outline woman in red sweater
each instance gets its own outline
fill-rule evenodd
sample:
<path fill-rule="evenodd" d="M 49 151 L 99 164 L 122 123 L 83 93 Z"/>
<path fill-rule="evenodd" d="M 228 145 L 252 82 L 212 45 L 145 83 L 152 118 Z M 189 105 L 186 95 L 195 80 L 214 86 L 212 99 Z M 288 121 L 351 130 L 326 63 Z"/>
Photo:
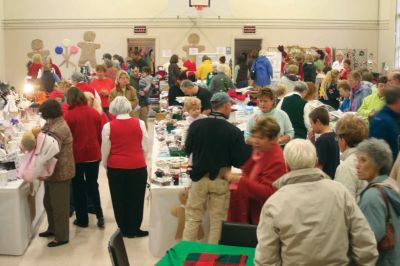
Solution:
<path fill-rule="evenodd" d="M 150 153 L 147 133 L 145 123 L 137 118 L 131 118 L 129 114 L 132 110 L 132 106 L 125 96 L 118 96 L 110 103 L 110 113 L 116 115 L 116 119 L 104 125 L 102 133 L 102 161 L 107 170 L 109 185 L 115 218 L 118 226 L 123 236 L 130 238 L 147 236 L 149 232 L 140 230 L 143 216 L 144 199 L 147 180 L 147 170 L 146 157 Z"/>
<path fill-rule="evenodd" d="M 87 200 L 86 195 L 88 195 L 93 203 L 97 219 L 97 226 L 101 228 L 104 227 L 104 220 L 101 205 L 97 179 L 98 181 L 99 164 L 101 157 L 101 152 L 100 148 L 101 142 L 101 137 L 102 119 L 99 113 L 94 109 L 88 106 L 86 98 L 82 91 L 72 86 L 67 93 L 67 102 L 70 106 L 65 118 L 67 123 L 70 128 L 73 138 L 73 150 L 76 168 L 76 174 L 72 181 L 73 189 L 74 204 L 76 212 L 76 219 L 73 223 L 80 227 L 88 227 L 88 219 Z"/>
<path fill-rule="evenodd" d="M 40 69 L 43 67 L 42 60 L 42 58 L 40 54 L 34 54 L 32 58 L 32 62 L 28 67 L 28 71 L 27 76 L 30 76 L 32 80 L 36 80 Z"/>
<path fill-rule="evenodd" d="M 243 172 L 241 175 L 231 174 L 227 179 L 232 182 L 238 182 L 238 187 L 237 191 L 233 192 L 229 212 L 231 221 L 249 224 L 258 224 L 261 210 L 265 202 L 276 190 L 272 184 L 276 180 L 286 173 L 286 168 L 282 149 L 278 143 L 278 136 L 280 132 L 280 126 L 273 117 L 265 117 L 259 119 L 252 130 L 252 139 L 253 153 L 249 160 L 242 167 Z"/>

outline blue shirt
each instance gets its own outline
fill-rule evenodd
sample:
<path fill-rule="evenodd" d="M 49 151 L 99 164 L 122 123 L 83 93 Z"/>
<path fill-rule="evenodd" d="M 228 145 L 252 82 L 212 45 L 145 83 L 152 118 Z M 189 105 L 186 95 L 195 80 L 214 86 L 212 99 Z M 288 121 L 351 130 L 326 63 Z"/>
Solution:
<path fill-rule="evenodd" d="M 350 108 L 350 98 L 344 98 L 339 108 L 340 111 L 344 112 L 348 112 Z"/>
<path fill-rule="evenodd" d="M 374 116 L 370 124 L 369 137 L 372 137 L 385 140 L 389 145 L 392 151 L 393 157 L 393 163 L 396 159 L 399 151 L 399 141 L 400 129 L 399 124 L 400 118 L 400 114 L 399 114 L 392 110 L 388 106 L 384 106 L 382 110 Z"/>

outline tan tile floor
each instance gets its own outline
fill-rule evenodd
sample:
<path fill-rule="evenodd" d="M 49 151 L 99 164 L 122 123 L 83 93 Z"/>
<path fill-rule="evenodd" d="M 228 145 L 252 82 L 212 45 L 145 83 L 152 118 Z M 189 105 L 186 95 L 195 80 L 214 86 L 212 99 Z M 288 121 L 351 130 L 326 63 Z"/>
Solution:
<path fill-rule="evenodd" d="M 110 236 L 114 233 L 117 228 L 114 217 L 107 179 L 104 169 L 101 167 L 99 178 L 99 183 L 101 199 L 105 220 L 105 230 L 98 229 L 96 225 L 96 219 L 95 215 L 90 215 L 89 228 L 79 228 L 73 225 L 74 215 L 70 220 L 70 242 L 66 245 L 54 248 L 47 248 L 48 239 L 39 237 L 35 235 L 23 256 L 8 256 L 0 255 L 0 266 L 72 266 L 111 265 L 110 259 L 107 247 Z M 124 238 L 126 248 L 129 259 L 131 265 L 137 265 L 142 266 L 153 265 L 159 260 L 150 254 L 148 246 L 149 241 L 147 237 L 131 239 Z M 146 195 L 144 218 L 142 225 L 142 229 L 147 229 L 149 222 L 149 202 Z M 47 229 L 47 222 L 45 213 L 39 228 L 39 233 Z M 149 132 L 152 132 L 152 125 L 150 125 Z"/>

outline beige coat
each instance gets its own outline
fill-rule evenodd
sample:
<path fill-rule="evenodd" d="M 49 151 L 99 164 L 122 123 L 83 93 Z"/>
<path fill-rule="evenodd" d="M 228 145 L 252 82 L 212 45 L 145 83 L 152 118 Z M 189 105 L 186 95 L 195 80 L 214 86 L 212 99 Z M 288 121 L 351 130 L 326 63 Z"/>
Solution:
<path fill-rule="evenodd" d="M 283 265 L 332 266 L 349 265 L 348 250 L 352 250 L 352 257 L 358 265 L 374 265 L 378 257 L 375 237 L 366 220 L 351 194 L 340 184 L 333 181 L 318 168 L 291 171 L 278 179 L 274 184 L 279 190 L 269 198 L 263 207 L 260 217 L 260 222 L 257 229 L 258 243 L 255 255 L 255 265 Z"/>
<path fill-rule="evenodd" d="M 361 180 L 358 177 L 356 166 L 357 163 L 356 148 L 350 148 L 342 153 L 340 165 L 337 167 L 334 180 L 340 183 L 346 187 L 356 200 L 358 202 L 361 192 L 367 187 L 368 183 L 367 181 Z"/>
<path fill-rule="evenodd" d="M 400 187 L 400 153 L 397 157 L 397 158 L 393 166 L 392 170 L 390 174 L 390 178 L 391 176 L 393 179 L 397 181 L 398 186 Z"/>
<path fill-rule="evenodd" d="M 132 112 L 129 114 L 133 117 L 137 117 L 138 115 L 134 111 L 138 104 L 138 100 L 137 93 L 136 89 L 131 86 L 128 85 L 126 88 L 122 88 L 122 89 L 116 87 L 110 92 L 109 96 L 109 100 L 110 104 L 117 96 L 124 96 L 128 99 L 131 104 L 132 108 Z"/>
<path fill-rule="evenodd" d="M 56 139 L 59 145 L 60 151 L 55 157 L 58 160 L 53 173 L 46 181 L 51 182 L 58 182 L 65 181 L 71 179 L 75 176 L 75 163 L 73 153 L 73 138 L 70 130 L 64 119 L 60 117 L 53 120 L 52 124 L 46 123 L 43 128 L 43 131 L 51 136 Z"/>

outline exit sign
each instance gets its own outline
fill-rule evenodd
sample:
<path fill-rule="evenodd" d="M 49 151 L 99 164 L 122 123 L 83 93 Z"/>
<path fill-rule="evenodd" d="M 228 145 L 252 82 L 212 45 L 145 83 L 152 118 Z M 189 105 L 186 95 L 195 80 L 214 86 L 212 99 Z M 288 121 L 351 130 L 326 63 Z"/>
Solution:
<path fill-rule="evenodd" d="M 246 34 L 255 34 L 256 32 L 256 26 L 244 26 L 243 29 L 243 33 Z"/>
<path fill-rule="evenodd" d="M 143 34 L 147 33 L 147 27 L 145 26 L 134 26 L 134 33 L 137 34 Z"/>

